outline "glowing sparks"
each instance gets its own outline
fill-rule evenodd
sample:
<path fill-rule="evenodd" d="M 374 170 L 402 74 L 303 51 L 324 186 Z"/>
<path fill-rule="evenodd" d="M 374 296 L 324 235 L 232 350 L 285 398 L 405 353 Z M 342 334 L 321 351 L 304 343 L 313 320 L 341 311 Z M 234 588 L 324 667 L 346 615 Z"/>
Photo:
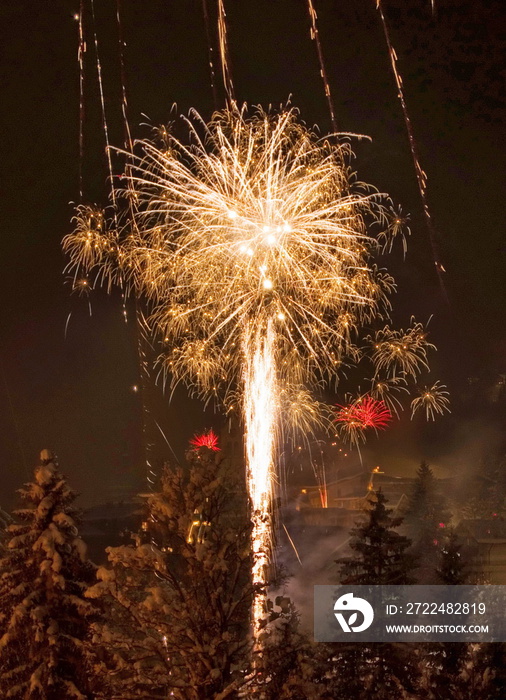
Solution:
<path fill-rule="evenodd" d="M 207 433 L 198 434 L 190 441 L 190 445 L 196 450 L 200 449 L 201 447 L 205 447 L 214 451 L 220 451 L 218 444 L 218 437 L 211 428 Z"/>
<path fill-rule="evenodd" d="M 349 145 L 332 146 L 297 123 L 294 110 L 271 116 L 260 111 L 251 117 L 238 110 L 217 115 L 208 126 L 188 121 L 192 144 L 190 148 L 166 132 L 160 149 L 150 141 L 141 142 L 142 154 L 131 158 L 124 195 L 135 201 L 135 217 L 123 230 L 104 231 L 101 219 L 83 209 L 78 210 L 76 231 L 63 241 L 76 269 L 95 270 L 107 279 L 120 278 L 152 303 L 151 323 L 168 342 L 164 363 L 174 383 L 181 380 L 198 387 L 205 394 L 237 383 L 242 371 L 241 340 L 245 326 L 253 322 L 259 327 L 276 317 L 276 356 L 290 361 L 277 362 L 280 378 L 287 384 L 309 384 L 334 373 L 341 359 L 356 351 L 351 340 L 354 330 L 373 319 L 378 312 L 387 313 L 387 296 L 394 282 L 368 262 L 381 245 L 367 232 L 364 216 L 385 224 L 388 201 L 382 202 L 377 192 L 353 180 L 353 169 L 343 164 L 350 157 Z"/>
<path fill-rule="evenodd" d="M 332 418 L 332 410 L 327 404 L 317 401 L 305 387 L 295 385 L 279 388 L 279 402 L 282 419 L 281 429 L 289 436 L 293 437 L 298 434 L 305 436 L 310 436 L 318 430 L 329 431 L 331 426 Z"/>
<path fill-rule="evenodd" d="M 368 396 L 357 400 L 351 409 L 354 417 L 359 420 L 364 428 L 384 429 L 388 425 L 392 418 L 391 413 L 382 401 L 378 401 Z"/>
<path fill-rule="evenodd" d="M 151 307 L 150 327 L 162 340 L 161 360 L 173 386 L 182 380 L 206 396 L 223 397 L 226 406 L 240 405 L 244 417 L 248 484 L 252 513 L 253 580 L 258 590 L 253 612 L 255 623 L 260 619 L 271 551 L 271 527 L 276 435 L 287 415 L 295 428 L 310 431 L 323 420 L 319 405 L 311 399 L 305 387 L 336 379 L 343 363 L 359 362 L 365 353 L 357 342 L 359 330 L 379 317 L 388 319 L 389 295 L 395 287 L 392 278 L 372 264 L 372 258 L 398 231 L 393 229 L 390 201 L 372 188 L 356 181 L 349 163 L 352 155 L 348 141 L 336 145 L 319 138 L 299 122 L 294 109 L 271 115 L 259 110 L 251 116 L 233 106 L 205 124 L 196 113 L 186 123 L 190 133 L 189 146 L 165 130 L 159 133 L 160 143 L 141 141 L 138 154 L 130 154 L 122 195 L 129 203 L 126 226 L 106 230 L 96 211 L 78 208 L 75 231 L 63 241 L 76 276 L 94 271 L 103 282 L 118 282 L 146 298 Z M 388 378 L 417 374 L 426 364 L 427 344 L 422 326 L 416 324 L 406 332 L 384 328 L 371 340 L 375 378 L 383 369 Z M 364 430 L 364 408 L 356 420 Z M 383 418 L 376 416 L 376 429 L 389 411 L 385 405 Z M 373 237 L 365 222 L 376 224 Z"/>
<path fill-rule="evenodd" d="M 422 369 L 429 369 L 427 357 L 427 349 L 435 349 L 435 345 L 429 344 L 426 338 L 426 331 L 423 325 L 415 322 L 412 327 L 406 330 L 393 330 L 386 326 L 375 334 L 374 338 L 368 337 L 374 349 L 372 358 L 376 368 L 376 373 L 386 370 L 391 377 L 397 377 L 400 371 L 401 376 L 408 375 L 414 378 L 419 374 Z"/>
<path fill-rule="evenodd" d="M 358 442 L 358 439 L 364 439 L 364 432 L 368 429 L 381 430 L 386 428 L 392 419 L 392 414 L 383 401 L 379 401 L 369 396 L 364 397 L 360 397 L 350 404 L 346 406 L 340 406 L 335 418 L 335 422 L 339 424 L 344 434 L 352 442 Z"/>
<path fill-rule="evenodd" d="M 396 376 L 383 378 L 378 377 L 374 377 L 371 383 L 370 395 L 374 398 L 383 401 L 392 414 L 399 416 L 399 411 L 403 411 L 403 406 L 400 400 L 396 394 L 409 392 L 406 386 L 407 382 L 405 377 L 401 374 L 397 374 Z"/>
<path fill-rule="evenodd" d="M 420 395 L 411 402 L 412 418 L 418 410 L 425 409 L 426 419 L 435 420 L 436 414 L 442 414 L 446 411 L 450 412 L 449 405 L 449 393 L 446 389 L 446 386 L 437 381 L 430 388 L 426 387 L 421 391 Z"/>
<path fill-rule="evenodd" d="M 253 525 L 252 538 L 253 558 L 252 579 L 256 592 L 253 607 L 253 621 L 256 628 L 262 618 L 266 583 L 269 579 L 269 566 L 271 558 L 272 532 L 271 519 L 273 488 L 273 461 L 275 442 L 275 432 L 279 418 L 278 407 L 276 400 L 277 395 L 275 357 L 275 333 L 271 320 L 265 328 L 250 325 L 245 331 L 243 343 L 244 363 L 243 383 L 244 391 L 245 449 L 247 460 L 247 482 L 252 505 L 252 521 Z"/>

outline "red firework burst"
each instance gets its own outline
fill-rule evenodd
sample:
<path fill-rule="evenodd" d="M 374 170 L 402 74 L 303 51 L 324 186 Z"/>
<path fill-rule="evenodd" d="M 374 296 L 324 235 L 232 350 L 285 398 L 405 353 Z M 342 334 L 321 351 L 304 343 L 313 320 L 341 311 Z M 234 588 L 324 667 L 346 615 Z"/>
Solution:
<path fill-rule="evenodd" d="M 205 433 L 195 435 L 191 441 L 190 439 L 190 444 L 194 450 L 198 450 L 201 447 L 206 447 L 214 451 L 220 451 L 220 448 L 218 446 L 218 437 L 212 429 Z"/>
<path fill-rule="evenodd" d="M 369 428 L 380 429 L 385 429 L 392 418 L 392 414 L 383 401 L 367 396 L 358 399 L 352 403 L 346 406 L 338 406 L 339 410 L 336 415 L 335 422 L 341 423 L 362 430 Z"/>

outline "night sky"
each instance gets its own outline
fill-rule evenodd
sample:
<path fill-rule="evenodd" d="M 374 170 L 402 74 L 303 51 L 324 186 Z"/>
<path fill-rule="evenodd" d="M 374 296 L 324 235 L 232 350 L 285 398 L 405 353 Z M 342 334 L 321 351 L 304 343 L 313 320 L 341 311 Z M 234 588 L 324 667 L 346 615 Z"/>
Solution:
<path fill-rule="evenodd" d="M 398 469 L 411 467 L 423 457 L 454 470 L 479 431 L 481 443 L 497 442 L 506 417 L 499 374 L 506 374 L 506 311 L 504 208 L 506 191 L 504 169 L 506 11 L 503 0 L 436 0 L 437 14 L 432 17 L 429 0 L 385 0 L 384 7 L 390 26 L 423 167 L 428 175 L 429 202 L 438 234 L 450 305 L 445 304 L 434 270 L 403 119 L 374 0 L 316 0 L 322 42 L 341 131 L 372 136 L 372 142 L 356 144 L 358 176 L 390 194 L 412 218 L 407 260 L 395 254 L 388 266 L 400 286 L 394 301 L 396 322 L 406 328 L 411 313 L 424 322 L 432 315 L 430 340 L 440 348 L 432 359 L 433 377 L 450 386 L 454 413 L 432 426 L 410 421 L 408 416 L 371 447 L 371 457 Z M 42 447 L 52 448 L 85 504 L 107 501 L 142 478 L 139 396 L 131 389 L 138 382 L 134 329 L 123 321 L 120 295 L 94 291 L 88 299 L 74 296 L 65 280 L 61 240 L 71 229 L 73 202 L 79 201 L 79 95 L 77 2 L 4 2 L 0 4 L 1 30 L 2 169 L 1 192 L 1 298 L 0 467 L 2 476 L 1 507 L 11 507 L 14 491 L 28 477 Z M 208 69 L 207 45 L 200 0 L 121 0 L 130 124 L 135 137 L 149 136 L 149 126 L 169 122 L 174 102 L 180 115 L 193 106 L 208 117 L 213 108 Z M 310 40 L 306 0 L 228 0 L 229 37 L 237 99 L 264 106 L 284 104 L 289 96 L 307 124 L 318 124 L 323 133 L 331 129 L 314 46 Z M 85 98 L 84 201 L 105 205 L 107 172 L 89 0 L 85 1 L 85 28 L 87 40 Z M 96 21 L 111 143 L 122 146 L 121 94 L 115 0 L 96 0 Z M 156 412 L 175 452 L 180 455 L 193 432 L 219 421 L 180 391 L 170 405 L 157 396 Z"/>

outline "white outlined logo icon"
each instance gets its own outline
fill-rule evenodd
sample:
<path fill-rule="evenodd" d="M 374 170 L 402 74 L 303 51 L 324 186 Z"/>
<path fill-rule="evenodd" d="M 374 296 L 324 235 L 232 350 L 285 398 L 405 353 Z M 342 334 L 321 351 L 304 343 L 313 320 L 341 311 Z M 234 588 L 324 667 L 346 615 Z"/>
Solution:
<path fill-rule="evenodd" d="M 334 605 L 334 613 L 344 632 L 361 632 L 369 628 L 373 621 L 374 617 L 374 612 L 372 607 L 369 602 L 362 598 L 354 597 L 353 593 L 347 593 L 338 598 Z M 363 623 L 354 627 L 358 616 L 357 611 L 363 614 Z M 343 616 L 342 612 L 350 612 L 352 613 L 347 620 Z"/>

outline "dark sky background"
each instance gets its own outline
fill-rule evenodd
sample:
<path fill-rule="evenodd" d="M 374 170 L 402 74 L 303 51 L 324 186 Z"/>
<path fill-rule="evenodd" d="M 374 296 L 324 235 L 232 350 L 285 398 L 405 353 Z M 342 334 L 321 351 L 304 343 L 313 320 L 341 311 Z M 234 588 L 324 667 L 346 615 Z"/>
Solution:
<path fill-rule="evenodd" d="M 412 218 L 407 260 L 394 255 L 389 269 L 399 282 L 394 320 L 406 327 L 411 313 L 424 322 L 431 316 L 431 339 L 440 348 L 432 360 L 433 376 L 450 386 L 453 402 L 453 414 L 433 425 L 407 417 L 370 446 L 370 457 L 397 471 L 410 470 L 423 456 L 453 472 L 471 459 L 478 463 L 484 450 L 499 446 L 505 418 L 502 374 L 506 372 L 506 310 L 504 213 L 505 59 L 506 12 L 503 0 L 436 0 L 437 16 L 432 17 L 429 0 L 385 0 L 384 7 L 390 24 L 421 159 L 428 176 L 430 204 L 439 237 L 450 305 L 446 306 L 435 275 L 405 129 L 374 0 L 315 0 L 324 52 L 341 130 L 372 136 L 372 143 L 358 144 L 356 166 L 361 178 L 390 193 Z M 14 491 L 31 472 L 41 448 L 54 448 L 73 485 L 83 494 L 82 504 L 104 502 L 142 478 L 139 396 L 131 390 L 138 380 L 133 327 L 124 323 L 119 295 L 94 291 L 89 300 L 72 296 L 64 280 L 61 240 L 71 229 L 72 203 L 79 200 L 79 120 L 78 25 L 73 16 L 80 7 L 69 0 L 4 2 L 0 3 L 1 33 L 0 95 L 2 127 L 0 249 L 1 261 L 0 506 L 11 507 Z M 207 47 L 200 0 L 121 0 L 130 124 L 135 137 L 150 135 L 143 123 L 166 123 L 175 102 L 179 114 L 194 106 L 207 117 L 213 108 L 207 62 Z M 291 95 L 304 120 L 328 132 L 330 125 L 314 45 L 310 40 L 306 0 L 227 0 L 233 76 L 239 101 L 279 105 Z M 84 200 L 105 205 L 107 174 L 89 0 L 85 0 L 85 26 L 87 42 L 85 107 Z M 121 147 L 123 135 L 115 0 L 96 0 L 97 28 L 111 142 Z M 169 405 L 158 396 L 155 409 L 174 450 L 179 455 L 195 430 L 213 425 L 214 417 L 180 391 Z"/>

